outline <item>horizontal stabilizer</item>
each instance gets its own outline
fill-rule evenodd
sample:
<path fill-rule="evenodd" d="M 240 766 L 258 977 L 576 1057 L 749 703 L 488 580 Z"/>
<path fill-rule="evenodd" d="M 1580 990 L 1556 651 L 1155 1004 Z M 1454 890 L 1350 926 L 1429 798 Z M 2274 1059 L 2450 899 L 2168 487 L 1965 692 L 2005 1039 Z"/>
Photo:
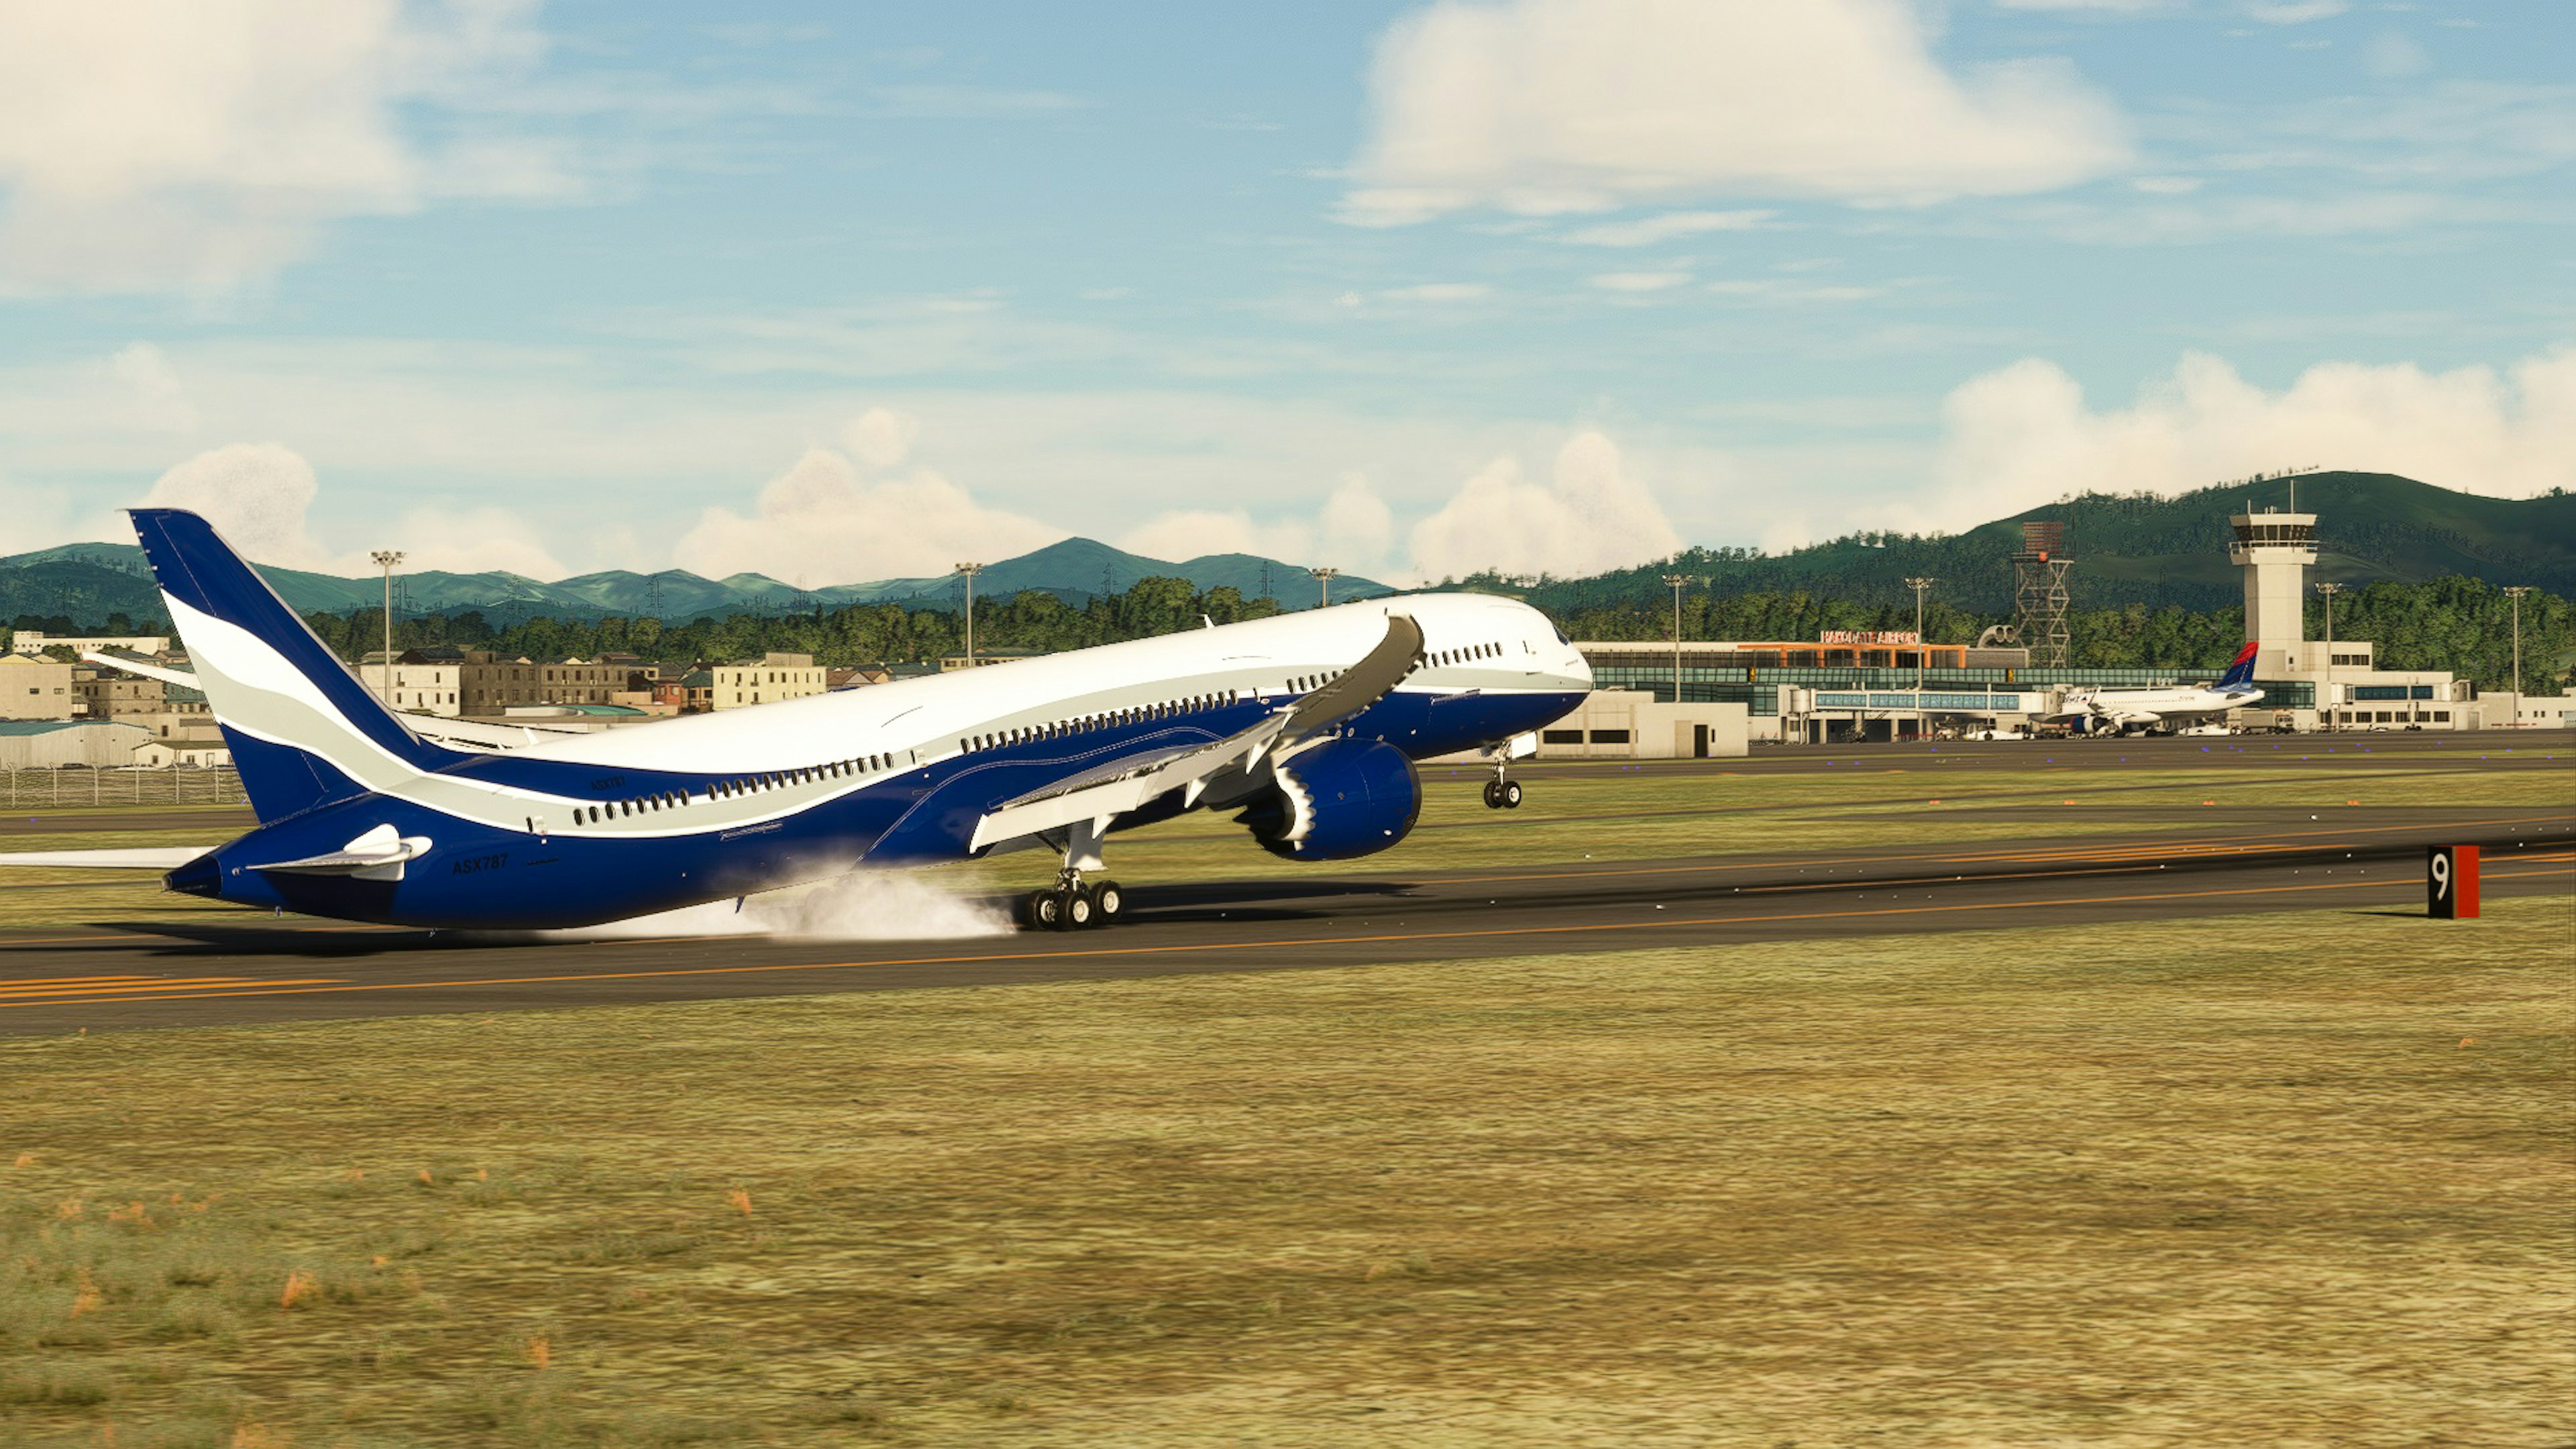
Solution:
<path fill-rule="evenodd" d="M 10 853 L 0 853 L 0 867 L 52 867 L 173 870 L 192 862 L 215 847 L 136 848 Z"/>
<path fill-rule="evenodd" d="M 404 863 L 429 851 L 433 842 L 424 836 L 398 836 L 392 824 L 381 824 L 348 843 L 340 850 L 292 860 L 264 863 L 249 867 L 264 872 L 295 874 L 344 875 L 371 880 L 402 880 Z"/>

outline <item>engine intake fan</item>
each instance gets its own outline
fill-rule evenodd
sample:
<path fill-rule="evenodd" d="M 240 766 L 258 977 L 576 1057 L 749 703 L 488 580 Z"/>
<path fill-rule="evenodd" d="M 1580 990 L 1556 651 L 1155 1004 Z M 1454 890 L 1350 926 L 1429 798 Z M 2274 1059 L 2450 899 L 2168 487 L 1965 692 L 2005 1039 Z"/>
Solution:
<path fill-rule="evenodd" d="M 1400 750 L 1381 741 L 1335 737 L 1274 766 L 1274 785 L 1260 794 L 1236 817 L 1272 855 L 1294 860 L 1340 860 L 1366 856 L 1392 847 L 1408 835 L 1419 816 L 1422 790 L 1412 761 Z"/>

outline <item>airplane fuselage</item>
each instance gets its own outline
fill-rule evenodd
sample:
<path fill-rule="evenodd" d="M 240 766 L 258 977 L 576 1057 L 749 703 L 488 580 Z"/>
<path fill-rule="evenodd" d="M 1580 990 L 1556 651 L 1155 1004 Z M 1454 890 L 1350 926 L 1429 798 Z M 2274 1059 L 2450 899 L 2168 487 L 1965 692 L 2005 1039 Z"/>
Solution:
<path fill-rule="evenodd" d="M 433 927 L 554 927 L 622 919 L 873 868 L 969 858 L 977 822 L 1005 802 L 1145 749 L 1215 743 L 1255 724 L 1349 667 L 1385 635 L 1389 604 L 1377 601 L 1194 631 L 612 731 L 507 752 L 464 753 L 428 772 L 356 742 L 330 752 L 326 762 L 358 787 L 347 797 L 264 825 L 169 876 L 176 890 L 339 918 Z M 1384 742 L 1414 760 L 1493 744 L 1560 718 L 1590 689 L 1589 669 L 1540 613 L 1514 601 L 1476 595 L 1425 595 L 1396 601 L 1423 629 L 1424 668 L 1336 729 L 1340 735 Z M 281 869 L 279 863 L 326 859 L 369 831 L 412 847 L 396 867 Z M 1120 816 L 1108 828 L 1125 830 L 1182 812 L 1177 795 Z"/>

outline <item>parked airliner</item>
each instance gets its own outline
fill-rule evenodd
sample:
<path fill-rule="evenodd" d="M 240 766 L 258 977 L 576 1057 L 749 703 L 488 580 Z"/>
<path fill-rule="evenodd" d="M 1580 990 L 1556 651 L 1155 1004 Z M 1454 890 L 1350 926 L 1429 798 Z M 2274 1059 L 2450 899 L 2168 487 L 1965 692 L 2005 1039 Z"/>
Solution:
<path fill-rule="evenodd" d="M 2216 684 L 2208 687 L 2188 686 L 2142 689 L 2079 689 L 2068 692 L 2056 710 L 2040 717 L 2051 722 L 2110 725 L 2116 729 L 2147 728 L 2181 719 L 2205 717 L 2260 702 L 2265 693 L 2251 684 L 2258 645 L 2248 641 Z"/>
<path fill-rule="evenodd" d="M 340 919 L 434 928 L 552 928 L 598 924 L 880 868 L 919 866 L 1029 848 L 1060 853 L 1055 882 L 1022 902 L 1027 923 L 1059 930 L 1109 921 L 1125 910 L 1124 892 L 1101 873 L 1105 836 L 1195 809 L 1229 811 L 1272 854 L 1306 862 L 1351 859 L 1395 846 L 1414 826 L 1422 798 L 1417 759 L 1475 749 L 1494 761 L 1488 804 L 1519 802 L 1506 766 L 1539 728 L 1571 711 L 1592 687 L 1586 662 L 1541 613 L 1517 601 L 1481 595 L 1415 595 L 1328 608 L 592 734 L 493 748 L 437 720 L 416 729 L 378 701 L 199 515 L 143 508 L 130 517 L 259 824 L 213 850 L 69 852 L 0 856 L 0 863 L 152 866 L 177 892 Z"/>

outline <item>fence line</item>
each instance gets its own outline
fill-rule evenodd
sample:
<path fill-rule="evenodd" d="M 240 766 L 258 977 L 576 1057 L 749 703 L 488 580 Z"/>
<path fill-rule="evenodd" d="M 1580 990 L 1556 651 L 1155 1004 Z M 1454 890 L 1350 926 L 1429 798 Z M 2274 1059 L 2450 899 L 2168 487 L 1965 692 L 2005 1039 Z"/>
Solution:
<path fill-rule="evenodd" d="M 0 798 L 10 810 L 89 806 L 245 804 L 246 800 L 237 771 L 231 768 L 164 767 L 155 769 L 46 769 L 0 770 Z"/>

